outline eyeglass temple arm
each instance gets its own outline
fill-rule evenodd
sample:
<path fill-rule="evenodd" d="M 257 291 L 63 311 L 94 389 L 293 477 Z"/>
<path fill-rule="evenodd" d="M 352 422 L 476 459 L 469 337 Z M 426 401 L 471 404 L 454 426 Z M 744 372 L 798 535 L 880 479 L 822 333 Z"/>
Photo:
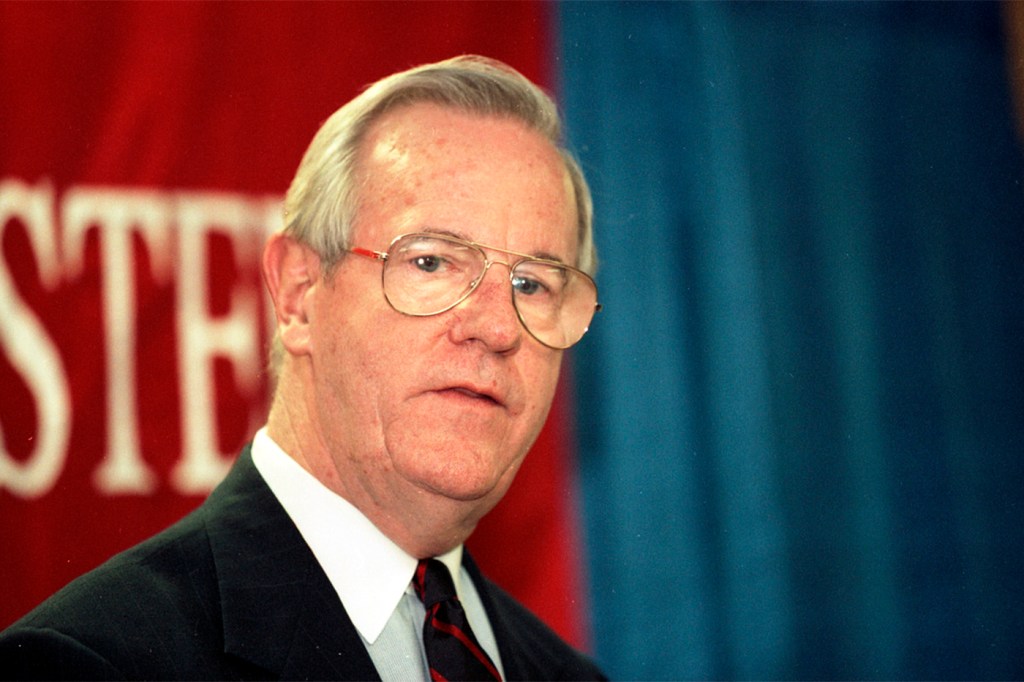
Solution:
<path fill-rule="evenodd" d="M 356 247 L 348 250 L 350 253 L 378 260 L 385 261 L 389 258 L 387 253 L 375 251 L 363 248 Z"/>

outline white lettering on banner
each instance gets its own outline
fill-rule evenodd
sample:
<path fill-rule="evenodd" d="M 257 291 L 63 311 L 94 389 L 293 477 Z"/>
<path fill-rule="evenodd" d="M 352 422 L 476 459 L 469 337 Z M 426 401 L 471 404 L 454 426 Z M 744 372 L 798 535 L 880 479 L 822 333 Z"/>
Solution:
<path fill-rule="evenodd" d="M 0 257 L 0 340 L 12 365 L 24 379 L 35 401 L 38 418 L 38 432 L 33 449 L 23 461 L 16 461 L 6 448 L 0 429 L 0 487 L 6 487 L 15 494 L 27 498 L 38 497 L 52 488 L 62 469 L 66 457 L 71 425 L 70 391 L 58 350 L 33 311 L 20 300 L 4 259 Z M 26 228 L 44 286 L 52 290 L 59 281 L 60 271 L 54 236 L 53 213 L 54 193 L 51 186 L 44 182 L 33 188 L 18 180 L 0 180 L 0 243 L 7 223 L 19 218 Z"/>
<path fill-rule="evenodd" d="M 154 279 L 165 284 L 173 277 L 177 296 L 175 324 L 178 343 L 183 452 L 170 477 L 171 486 L 182 494 L 206 493 L 224 476 L 232 453 L 221 453 L 217 443 L 214 370 L 214 357 L 231 361 L 240 388 L 254 393 L 262 360 L 259 345 L 260 294 L 252 287 L 239 287 L 231 292 L 229 313 L 214 318 L 209 312 L 209 234 L 225 234 L 241 262 L 255 262 L 265 236 L 279 225 L 280 198 L 253 198 L 238 194 L 85 187 L 72 187 L 62 198 L 59 213 L 63 230 L 63 260 L 57 254 L 53 188 L 44 181 L 34 187 L 10 178 L 0 183 L 0 235 L 13 218 L 26 225 L 45 286 L 54 290 L 62 277 L 71 278 L 81 273 L 87 231 L 98 228 L 102 274 L 101 295 L 105 341 L 107 396 L 106 412 L 107 450 L 95 473 L 94 484 L 102 494 L 147 494 L 157 490 L 157 476 L 142 457 L 139 432 L 136 355 L 136 290 L 132 237 L 137 234 L 150 255 Z M 31 309 L 20 300 L 5 262 L 0 258 L 0 341 L 15 370 L 23 377 L 36 402 L 39 416 L 35 449 L 19 463 L 4 447 L 0 431 L 0 486 L 22 497 L 39 497 L 53 488 L 67 457 L 71 418 L 68 383 L 58 350 Z"/>

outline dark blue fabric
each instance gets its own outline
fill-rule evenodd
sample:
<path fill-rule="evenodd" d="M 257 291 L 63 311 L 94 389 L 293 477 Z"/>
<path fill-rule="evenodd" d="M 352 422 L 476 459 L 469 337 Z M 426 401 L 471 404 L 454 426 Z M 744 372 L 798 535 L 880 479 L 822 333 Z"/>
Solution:
<path fill-rule="evenodd" d="M 572 142 L 593 185 L 603 311 L 573 356 L 578 392 L 579 449 L 596 655 L 612 678 L 881 679 L 1020 678 L 1024 675 L 1024 225 L 1024 163 L 1014 130 L 998 4 L 566 3 L 558 6 L 560 85 Z"/>

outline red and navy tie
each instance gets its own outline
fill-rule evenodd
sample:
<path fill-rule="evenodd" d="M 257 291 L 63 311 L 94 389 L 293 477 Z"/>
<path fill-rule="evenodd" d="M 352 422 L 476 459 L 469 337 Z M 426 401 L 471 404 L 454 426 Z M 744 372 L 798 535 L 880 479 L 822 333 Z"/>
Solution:
<path fill-rule="evenodd" d="M 479 644 L 472 632 L 461 604 L 456 595 L 453 583 L 447 567 L 437 559 L 419 561 L 413 581 L 416 592 L 425 605 L 426 613 L 423 634 L 424 645 L 431 678 L 435 682 L 453 681 L 502 680 L 493 662 Z"/>

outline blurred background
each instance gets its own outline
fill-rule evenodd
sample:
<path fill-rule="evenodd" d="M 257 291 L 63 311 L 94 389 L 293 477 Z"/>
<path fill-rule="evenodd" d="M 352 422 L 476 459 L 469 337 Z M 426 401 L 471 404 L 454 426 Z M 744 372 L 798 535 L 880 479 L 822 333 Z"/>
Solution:
<path fill-rule="evenodd" d="M 0 409 L 0 627 L 7 626 L 64 583 L 196 507 L 265 417 L 268 387 L 263 365 L 268 323 L 256 265 L 262 239 L 279 224 L 279 201 L 318 124 L 367 83 L 399 69 L 469 51 L 504 59 L 556 95 L 594 194 L 603 310 L 586 339 L 570 353 L 556 409 L 512 493 L 480 527 L 470 546 L 487 571 L 619 679 L 1019 679 L 1024 676 L 1024 127 L 1024 12 L 1016 3 L 51 3 L 0 3 Z"/>

